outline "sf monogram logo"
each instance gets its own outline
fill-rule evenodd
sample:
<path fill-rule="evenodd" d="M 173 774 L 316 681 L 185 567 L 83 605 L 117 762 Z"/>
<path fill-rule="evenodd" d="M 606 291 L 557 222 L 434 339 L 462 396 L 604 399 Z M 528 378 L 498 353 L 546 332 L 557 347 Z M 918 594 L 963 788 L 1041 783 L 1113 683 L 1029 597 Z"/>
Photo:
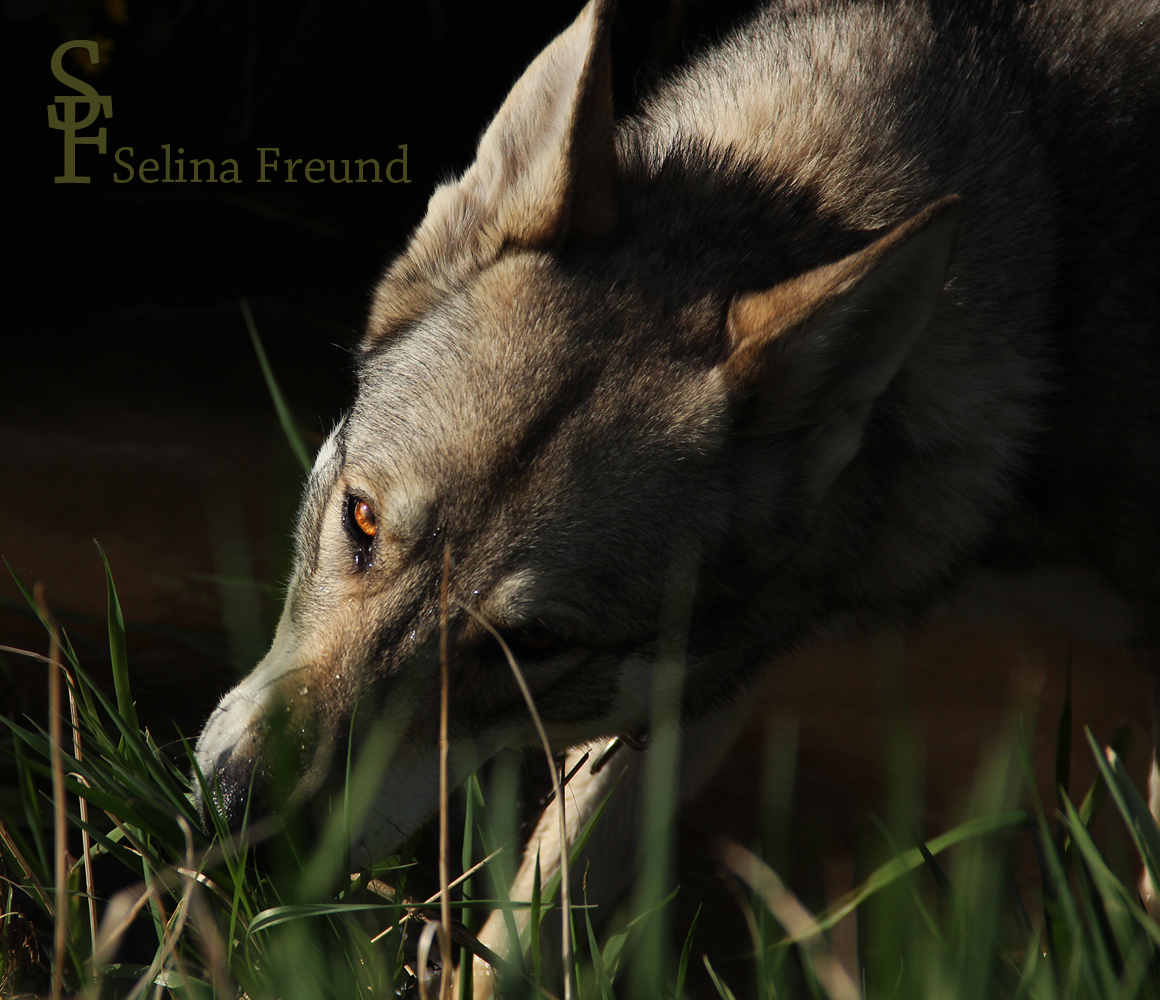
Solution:
<path fill-rule="evenodd" d="M 66 42 L 57 48 L 51 57 L 51 69 L 54 77 L 63 84 L 78 92 L 80 96 L 56 96 L 53 103 L 47 106 L 50 127 L 64 132 L 64 174 L 55 178 L 55 183 L 90 183 L 90 177 L 76 175 L 76 145 L 81 144 L 95 144 L 102 155 L 106 152 L 106 128 L 101 127 L 95 136 L 78 136 L 77 132 L 91 126 L 102 110 L 106 118 L 112 118 L 112 100 L 110 96 L 101 96 L 91 85 L 68 74 L 63 68 L 62 61 L 65 52 L 74 48 L 84 48 L 93 64 L 100 62 L 97 42 L 83 39 Z M 77 105 L 82 102 L 88 105 L 83 121 L 77 121 Z M 64 114 L 63 120 L 59 117 L 56 106 L 57 102 L 63 106 Z"/>

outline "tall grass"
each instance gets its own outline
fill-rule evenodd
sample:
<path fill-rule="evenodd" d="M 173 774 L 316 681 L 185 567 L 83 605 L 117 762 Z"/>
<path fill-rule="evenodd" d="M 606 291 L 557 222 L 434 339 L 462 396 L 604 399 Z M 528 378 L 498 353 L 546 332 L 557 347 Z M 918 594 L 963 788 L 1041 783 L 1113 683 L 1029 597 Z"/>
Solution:
<path fill-rule="evenodd" d="M 55 704 L 62 732 L 24 721 L 6 720 L 18 776 L 18 810 L 3 816 L 0 844 L 8 879 L 0 933 L 3 943 L 0 993 L 11 996 L 21 983 L 44 989 L 43 969 L 56 969 L 62 992 L 92 997 L 264 998 L 381 996 L 418 987 L 414 939 L 439 922 L 439 899 L 413 900 L 406 893 L 414 862 L 405 854 L 366 872 L 341 872 L 341 851 L 296 842 L 283 831 L 268 841 L 260 859 L 245 835 L 231 834 L 217 814 L 205 822 L 191 801 L 192 756 L 165 754 L 135 717 L 120 605 L 109 573 L 109 635 L 115 691 L 110 698 L 87 676 L 69 641 L 33 594 L 26 594 L 61 654 L 40 659 L 60 676 L 70 706 Z M 1016 718 L 979 773 L 966 822 L 928 843 L 895 844 L 895 853 L 852 892 L 813 916 L 759 854 L 736 842 L 720 846 L 719 861 L 746 885 L 752 972 L 741 977 L 732 963 L 727 977 L 697 950 L 696 934 L 672 941 L 671 908 L 674 883 L 671 846 L 636 897 L 639 912 L 610 927 L 582 904 L 574 911 L 576 994 L 582 1000 L 688 995 L 690 967 L 702 964 L 719 996 L 847 998 L 1127 998 L 1160 996 L 1160 929 L 1139 903 L 1135 888 L 1117 878 L 1089 833 L 1100 806 L 1118 814 L 1145 867 L 1160 874 L 1160 836 L 1116 749 L 1089 741 L 1100 777 L 1077 806 L 1062 792 L 1053 815 L 1037 800 L 1020 724 Z M 463 870 L 511 838 L 512 819 L 488 808 L 493 800 L 510 810 L 515 792 L 492 781 L 469 780 L 464 796 Z M 556 888 L 545 886 L 527 901 L 471 898 L 494 859 L 460 885 L 452 906 L 459 961 L 472 952 L 488 957 L 467 928 L 472 914 L 496 906 L 531 906 L 536 926 L 553 904 Z M 504 996 L 532 995 L 557 984 L 536 982 L 537 950 L 552 945 L 531 934 L 532 954 L 509 956 L 503 967 Z M 854 910 L 862 915 L 863 947 L 859 969 L 843 969 L 829 949 L 826 932 Z M 1021 895 L 1009 878 L 1016 850 L 1030 839 L 1039 860 L 1039 888 Z M 120 889 L 91 908 L 85 876 L 95 863 Z M 135 965 L 118 959 L 124 933 L 133 924 L 139 954 L 143 928 L 153 942 Z M 27 922 L 41 930 L 42 963 L 28 952 Z M 54 834 L 54 823 L 68 823 L 67 843 Z"/>

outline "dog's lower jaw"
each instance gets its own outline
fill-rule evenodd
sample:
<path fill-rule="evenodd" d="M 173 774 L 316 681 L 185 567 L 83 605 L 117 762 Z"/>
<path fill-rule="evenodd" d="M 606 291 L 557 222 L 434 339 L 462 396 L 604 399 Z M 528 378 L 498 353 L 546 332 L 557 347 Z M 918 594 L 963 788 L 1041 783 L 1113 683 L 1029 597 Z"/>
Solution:
<path fill-rule="evenodd" d="M 382 772 L 380 779 L 372 783 L 373 774 L 362 779 L 376 790 L 373 795 L 358 802 L 358 787 L 364 784 L 358 778 L 351 779 L 355 798 L 351 811 L 351 870 L 363 870 L 393 853 L 439 809 L 439 752 L 437 747 L 405 746 L 398 749 Z M 456 787 L 476 765 L 475 755 L 468 747 L 458 747 L 448 756 L 449 787 Z M 372 757 L 360 761 L 356 768 L 374 768 L 378 762 Z"/>

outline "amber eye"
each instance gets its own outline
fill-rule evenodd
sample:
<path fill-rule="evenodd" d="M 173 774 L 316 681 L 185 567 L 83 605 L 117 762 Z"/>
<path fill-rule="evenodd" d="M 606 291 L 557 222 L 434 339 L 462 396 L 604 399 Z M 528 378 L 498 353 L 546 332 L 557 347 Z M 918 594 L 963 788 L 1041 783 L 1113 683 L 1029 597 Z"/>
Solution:
<path fill-rule="evenodd" d="M 373 538 L 377 530 L 377 524 L 373 509 L 367 501 L 355 500 L 352 506 L 351 515 L 353 522 L 362 533 L 369 538 Z"/>
<path fill-rule="evenodd" d="M 375 548 L 374 542 L 377 531 L 377 519 L 372 505 L 367 501 L 357 496 L 348 494 L 342 512 L 342 525 L 352 544 L 352 553 L 355 569 L 359 571 L 367 569 L 371 564 Z"/>

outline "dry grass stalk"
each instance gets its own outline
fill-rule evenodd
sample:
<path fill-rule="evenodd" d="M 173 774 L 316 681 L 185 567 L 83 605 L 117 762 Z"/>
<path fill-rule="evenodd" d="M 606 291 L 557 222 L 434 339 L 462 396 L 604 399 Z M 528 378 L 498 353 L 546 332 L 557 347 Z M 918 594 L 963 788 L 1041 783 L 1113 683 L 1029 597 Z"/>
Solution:
<path fill-rule="evenodd" d="M 861 991 L 831 951 L 813 915 L 765 862 L 737 842 L 724 838 L 717 842 L 717 858 L 733 873 L 758 894 L 775 917 L 808 955 L 815 974 L 831 1000 L 861 1000 Z"/>
<path fill-rule="evenodd" d="M 444 893 L 442 889 L 423 902 L 415 902 L 404 897 L 400 899 L 396 889 L 379 879 L 371 879 L 366 887 L 369 891 L 395 902 L 401 902 L 415 909 L 406 914 L 404 920 L 419 908 L 429 906 L 443 899 Z M 448 884 L 447 889 L 453 889 L 468 879 L 506 849 L 506 845 L 498 848 Z M 392 924 L 371 939 L 374 944 L 396 928 L 397 924 Z M 423 914 L 417 914 L 424 919 L 429 919 Z"/>
<path fill-rule="evenodd" d="M 439 749 L 440 753 L 439 858 L 441 917 L 440 947 L 444 972 L 440 981 L 440 1000 L 450 1000 L 451 977 L 448 973 L 453 961 L 451 947 L 451 918 L 449 888 L 449 869 L 448 760 L 449 746 L 448 731 L 449 699 L 448 624 L 448 595 L 450 568 L 450 545 L 446 542 L 444 552 L 440 607 L 440 635 L 441 691 Z M 425 972 L 425 961 L 420 961 L 420 973 Z M 420 976 L 420 990 L 424 990 Z"/>
<path fill-rule="evenodd" d="M 134 886 L 118 891 L 107 903 L 98 938 L 98 948 L 94 955 L 93 963 L 96 968 L 100 968 L 109 963 L 115 955 L 124 934 L 136 919 L 141 910 L 150 899 L 153 891 L 150 886 L 143 882 Z"/>
<path fill-rule="evenodd" d="M 5 652 L 32 658 L 37 660 L 47 665 L 52 664 L 50 658 L 38 653 L 18 648 L 0 644 L 0 652 Z"/>
<path fill-rule="evenodd" d="M 0 839 L 20 867 L 22 880 L 37 894 L 40 903 L 49 914 L 55 914 L 55 909 L 46 889 L 39 881 L 8 830 L 1 819 L 0 822 Z"/>
<path fill-rule="evenodd" d="M 92 949 L 91 954 L 95 955 L 97 948 L 97 916 L 91 852 L 91 836 L 86 827 L 89 821 L 88 802 L 83 796 L 79 798 L 79 812 L 81 820 L 86 826 L 82 828 L 82 856 L 84 865 L 86 889 Z M 71 675 L 67 675 L 71 725 L 73 734 L 74 759 L 78 762 L 83 761 L 83 753 L 75 691 L 75 683 Z M 88 781 L 80 774 L 72 774 L 76 780 L 87 787 Z"/>
<path fill-rule="evenodd" d="M 426 982 L 429 954 L 432 941 L 436 935 L 442 931 L 442 924 L 433 921 L 426 924 L 421 933 L 418 945 L 415 974 L 417 981 L 420 1000 L 428 1000 L 429 995 L 426 986 Z M 443 995 L 444 983 L 449 983 L 450 977 L 446 975 L 441 975 L 440 982 L 440 994 Z M 446 967 L 446 958 L 444 958 L 444 967 Z"/>
<path fill-rule="evenodd" d="M 562 916 L 562 945 L 564 976 L 564 1000 L 572 1000 L 573 993 L 572 982 L 573 950 L 572 946 L 568 846 L 565 805 L 562 781 L 548 737 L 525 677 L 509 646 L 497 630 L 473 609 L 460 603 L 463 609 L 488 631 L 501 647 L 523 696 L 542 744 L 553 781 L 553 793 L 559 807 L 560 864 L 561 880 L 560 885 Z"/>
<path fill-rule="evenodd" d="M 185 876 L 186 888 L 172 915 L 166 919 L 164 905 L 157 881 L 152 881 L 145 896 L 152 896 L 160 914 L 163 943 L 147 972 L 138 981 L 125 1000 L 137 1000 L 149 986 L 155 983 L 172 958 L 183 981 L 189 983 L 189 978 L 176 948 L 182 937 L 189 914 L 191 898 L 198 883 L 197 879 Z M 177 816 L 186 841 L 186 868 L 193 868 L 195 864 L 192 830 L 187 822 Z"/>
<path fill-rule="evenodd" d="M 451 934 L 453 943 L 468 950 L 471 954 L 497 969 L 505 978 L 521 978 L 530 985 L 536 986 L 532 977 L 480 942 L 474 933 L 458 920 L 451 919 Z M 425 909 L 439 899 L 442 893 L 437 893 L 421 904 L 401 895 L 396 888 L 378 879 L 371 879 L 366 885 L 367 890 L 393 902 L 399 902 L 411 907 L 402 920 L 413 919 L 427 922 L 428 926 L 436 923 L 440 920 L 433 909 Z M 453 888 L 476 872 L 505 848 L 501 847 L 450 884 L 449 888 Z M 542 986 L 538 986 L 539 993 L 546 1000 L 558 1000 L 552 993 Z M 373 944 L 398 926 L 394 924 L 371 939 Z"/>
<path fill-rule="evenodd" d="M 67 897 L 67 818 L 61 745 L 62 741 L 62 713 L 60 645 L 59 633 L 55 621 L 50 617 L 45 600 L 43 583 L 38 582 L 34 587 L 34 596 L 42 619 L 48 626 L 50 634 L 49 671 L 49 730 L 53 795 L 54 841 L 55 919 L 52 971 L 52 1000 L 60 1000 L 63 993 L 63 979 L 68 930 Z"/>

